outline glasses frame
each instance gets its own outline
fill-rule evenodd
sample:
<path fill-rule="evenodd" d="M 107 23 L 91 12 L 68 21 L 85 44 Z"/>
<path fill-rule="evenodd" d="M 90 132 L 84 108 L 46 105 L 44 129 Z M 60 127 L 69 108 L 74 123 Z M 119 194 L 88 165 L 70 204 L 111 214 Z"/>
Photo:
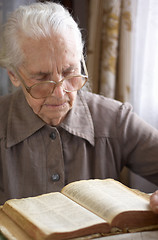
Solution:
<path fill-rule="evenodd" d="M 63 88 L 64 91 L 67 92 L 71 92 L 80 90 L 86 83 L 88 79 L 88 73 L 87 69 L 83 55 L 82 56 L 81 60 L 83 65 L 83 69 L 86 75 L 82 74 L 70 76 L 62 79 L 58 82 L 54 82 L 53 80 L 48 80 L 43 82 L 46 83 L 52 83 L 56 85 L 54 89 L 49 96 L 49 93 L 48 96 L 44 97 L 35 97 L 31 94 L 31 90 L 33 87 L 41 84 L 41 82 L 37 83 L 36 83 L 31 86 L 30 87 L 26 85 L 25 81 L 28 80 L 24 75 L 25 74 L 21 73 L 13 66 L 12 67 L 15 73 L 20 80 L 23 84 L 26 90 L 31 96 L 32 97 L 35 99 L 40 99 L 45 98 L 52 95 L 52 94 L 57 86 L 60 85 L 62 86 L 62 82 L 63 84 L 64 80 L 69 79 L 75 77 L 83 77 L 85 78 L 85 82 L 81 88 L 79 89 L 70 91 Z"/>

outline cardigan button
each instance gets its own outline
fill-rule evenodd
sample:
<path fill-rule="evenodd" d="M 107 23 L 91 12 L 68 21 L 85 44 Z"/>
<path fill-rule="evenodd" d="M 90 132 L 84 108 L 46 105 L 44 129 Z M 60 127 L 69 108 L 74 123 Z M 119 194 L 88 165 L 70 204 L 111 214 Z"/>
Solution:
<path fill-rule="evenodd" d="M 60 175 L 56 173 L 57 174 L 53 174 L 51 177 L 52 181 L 55 182 L 59 181 L 60 177 Z"/>
<path fill-rule="evenodd" d="M 56 138 L 56 132 L 51 132 L 50 135 L 49 135 L 52 140 L 55 140 Z"/>

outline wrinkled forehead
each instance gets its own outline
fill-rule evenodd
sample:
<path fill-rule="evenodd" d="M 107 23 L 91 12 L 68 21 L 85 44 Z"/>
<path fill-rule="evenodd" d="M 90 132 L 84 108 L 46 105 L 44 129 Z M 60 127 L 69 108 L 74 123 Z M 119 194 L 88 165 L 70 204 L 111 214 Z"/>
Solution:
<path fill-rule="evenodd" d="M 74 64 L 79 64 L 81 58 L 81 54 L 79 50 L 75 36 L 73 35 L 71 31 L 68 31 L 70 32 L 59 34 L 53 34 L 50 36 L 37 39 L 35 39 L 24 37 L 21 38 L 21 46 L 24 57 L 23 65 L 28 69 L 34 71 L 45 68 L 45 71 L 50 71 L 50 68 L 52 68 L 56 67 L 61 68 L 65 65 Z"/>

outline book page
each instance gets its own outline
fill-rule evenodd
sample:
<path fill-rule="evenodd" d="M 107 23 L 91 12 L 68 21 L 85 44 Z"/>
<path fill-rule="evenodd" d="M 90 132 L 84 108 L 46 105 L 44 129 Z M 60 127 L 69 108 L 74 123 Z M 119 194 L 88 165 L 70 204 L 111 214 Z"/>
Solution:
<path fill-rule="evenodd" d="M 142 197 L 138 194 L 122 184 L 114 180 L 110 179 L 100 180 L 97 179 L 93 180 L 83 180 L 76 182 L 68 184 L 67 186 L 63 188 L 62 193 L 64 194 L 78 203 L 93 212 L 107 221 L 111 223 L 113 218 L 120 213 L 124 211 L 128 211 L 137 210 L 141 211 L 150 210 L 149 206 L 149 202 L 148 198 Z"/>
<path fill-rule="evenodd" d="M 8 239 L 11 240 L 31 240 L 31 239 L 22 229 L 7 216 L 2 210 L 2 208 L 0 208 L 0 231 L 3 235 L 4 236 Z"/>
<path fill-rule="evenodd" d="M 50 194 L 45 194 L 37 197 L 33 197 L 20 199 L 15 199 L 9 200 L 5 203 L 3 207 L 3 211 L 18 224 L 27 231 L 27 233 L 35 239 L 44 239 L 51 234 L 55 232 L 55 233 L 68 232 L 75 231 L 79 229 L 86 228 L 99 224 L 105 224 L 104 220 L 85 209 L 68 198 L 60 193 L 48 193 Z M 41 231 L 40 235 L 37 233 L 36 228 Z M 35 235 L 35 231 L 37 234 Z"/>

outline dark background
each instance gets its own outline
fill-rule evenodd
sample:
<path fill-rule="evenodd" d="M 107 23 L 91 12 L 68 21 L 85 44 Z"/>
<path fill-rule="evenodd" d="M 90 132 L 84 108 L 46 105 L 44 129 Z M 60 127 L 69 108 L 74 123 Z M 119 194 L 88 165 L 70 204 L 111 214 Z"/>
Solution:
<path fill-rule="evenodd" d="M 47 3 L 48 1 L 53 2 L 60 3 L 69 10 L 74 19 L 78 24 L 81 31 L 82 32 L 83 40 L 85 43 L 85 47 L 88 40 L 88 25 L 89 7 L 89 1 L 91 0 L 47 0 Z M 46 0 L 39 0 L 36 2 L 45 2 Z"/>

